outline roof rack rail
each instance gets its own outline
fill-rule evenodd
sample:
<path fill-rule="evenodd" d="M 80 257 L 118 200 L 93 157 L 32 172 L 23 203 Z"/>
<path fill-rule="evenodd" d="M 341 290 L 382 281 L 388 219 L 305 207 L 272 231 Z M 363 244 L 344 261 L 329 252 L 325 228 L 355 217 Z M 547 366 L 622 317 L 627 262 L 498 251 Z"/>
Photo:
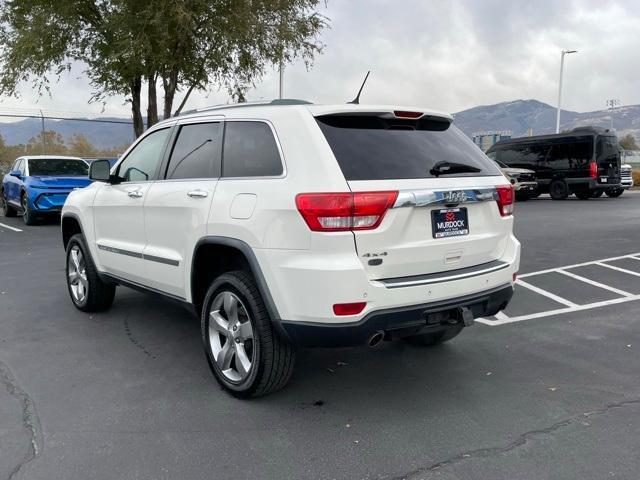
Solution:
<path fill-rule="evenodd" d="M 179 116 L 216 110 L 235 108 L 276 105 L 310 105 L 313 103 L 308 101 L 299 99 L 275 99 L 270 101 L 260 101 L 231 104 L 220 104 L 212 106 L 189 110 L 181 113 Z"/>

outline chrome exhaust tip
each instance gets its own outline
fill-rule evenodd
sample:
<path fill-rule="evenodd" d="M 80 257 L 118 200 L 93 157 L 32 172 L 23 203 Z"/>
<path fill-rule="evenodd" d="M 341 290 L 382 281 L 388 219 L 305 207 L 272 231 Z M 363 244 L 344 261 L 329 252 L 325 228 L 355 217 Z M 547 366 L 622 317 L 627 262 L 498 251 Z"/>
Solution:
<path fill-rule="evenodd" d="M 385 332 L 381 330 L 376 332 L 368 338 L 367 345 L 372 348 L 373 348 L 377 346 L 383 341 L 385 336 Z"/>

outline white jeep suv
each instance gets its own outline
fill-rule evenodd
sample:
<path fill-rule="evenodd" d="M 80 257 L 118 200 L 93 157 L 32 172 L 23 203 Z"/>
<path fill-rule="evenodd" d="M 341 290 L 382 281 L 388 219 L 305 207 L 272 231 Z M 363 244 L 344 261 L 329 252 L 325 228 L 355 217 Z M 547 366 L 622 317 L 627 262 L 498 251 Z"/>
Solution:
<path fill-rule="evenodd" d="M 78 309 L 89 312 L 109 308 L 117 285 L 141 288 L 191 304 L 201 317 L 202 337 L 209 365 L 221 385 L 237 397 L 260 396 L 285 386 L 293 370 L 295 346 L 324 346 L 372 345 L 398 337 L 418 345 L 432 345 L 451 339 L 477 317 L 494 315 L 510 301 L 519 264 L 520 244 L 512 234 L 514 190 L 496 166 L 453 124 L 450 115 L 415 108 L 355 105 L 319 106 L 300 101 L 276 101 L 263 104 L 242 104 L 210 108 L 163 121 L 148 130 L 125 153 L 111 171 L 106 160 L 91 163 L 92 186 L 70 193 L 62 212 L 62 235 L 67 257 L 66 276 L 71 299 Z"/>

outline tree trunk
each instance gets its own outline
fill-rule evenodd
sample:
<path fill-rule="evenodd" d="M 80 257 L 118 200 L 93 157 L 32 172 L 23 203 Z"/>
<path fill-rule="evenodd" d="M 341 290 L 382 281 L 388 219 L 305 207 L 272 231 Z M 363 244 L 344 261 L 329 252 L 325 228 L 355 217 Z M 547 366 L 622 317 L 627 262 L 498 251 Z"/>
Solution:
<path fill-rule="evenodd" d="M 157 99 L 156 84 L 157 76 L 154 74 L 147 76 L 148 90 L 148 96 L 147 119 L 147 129 L 154 125 L 158 122 L 158 114 Z"/>
<path fill-rule="evenodd" d="M 177 109 L 174 114 L 174 116 L 178 116 L 181 112 L 187 101 L 190 95 L 194 89 L 195 85 L 191 85 L 188 90 L 185 96 Z"/>
<path fill-rule="evenodd" d="M 171 71 L 167 76 L 163 78 L 164 97 L 163 114 L 165 119 L 170 118 L 177 88 L 177 77 L 178 75 L 176 71 Z"/>
<path fill-rule="evenodd" d="M 131 104 L 134 134 L 136 138 L 142 134 L 144 130 L 143 118 L 142 118 L 140 101 L 141 99 L 141 94 L 142 80 L 140 76 L 133 79 L 130 83 L 131 97 Z"/>

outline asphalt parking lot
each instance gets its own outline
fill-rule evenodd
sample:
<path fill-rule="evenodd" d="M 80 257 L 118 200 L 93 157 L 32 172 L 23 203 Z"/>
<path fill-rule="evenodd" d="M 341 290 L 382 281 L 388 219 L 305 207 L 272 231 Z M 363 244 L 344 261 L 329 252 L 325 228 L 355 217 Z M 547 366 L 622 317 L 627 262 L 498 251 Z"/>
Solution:
<path fill-rule="evenodd" d="M 258 400 L 238 401 L 222 391 L 211 376 L 200 344 L 199 321 L 179 305 L 120 287 L 111 311 L 90 316 L 74 310 L 64 282 L 64 255 L 56 222 L 26 228 L 18 219 L 0 218 L 0 479 L 263 479 L 569 479 L 638 478 L 640 470 L 640 226 L 640 194 L 628 192 L 618 199 L 552 201 L 545 197 L 516 205 L 516 233 L 524 247 L 515 300 L 501 316 L 481 320 L 452 342 L 429 350 L 391 342 L 376 348 L 301 350 L 294 375 L 286 390 Z"/>

